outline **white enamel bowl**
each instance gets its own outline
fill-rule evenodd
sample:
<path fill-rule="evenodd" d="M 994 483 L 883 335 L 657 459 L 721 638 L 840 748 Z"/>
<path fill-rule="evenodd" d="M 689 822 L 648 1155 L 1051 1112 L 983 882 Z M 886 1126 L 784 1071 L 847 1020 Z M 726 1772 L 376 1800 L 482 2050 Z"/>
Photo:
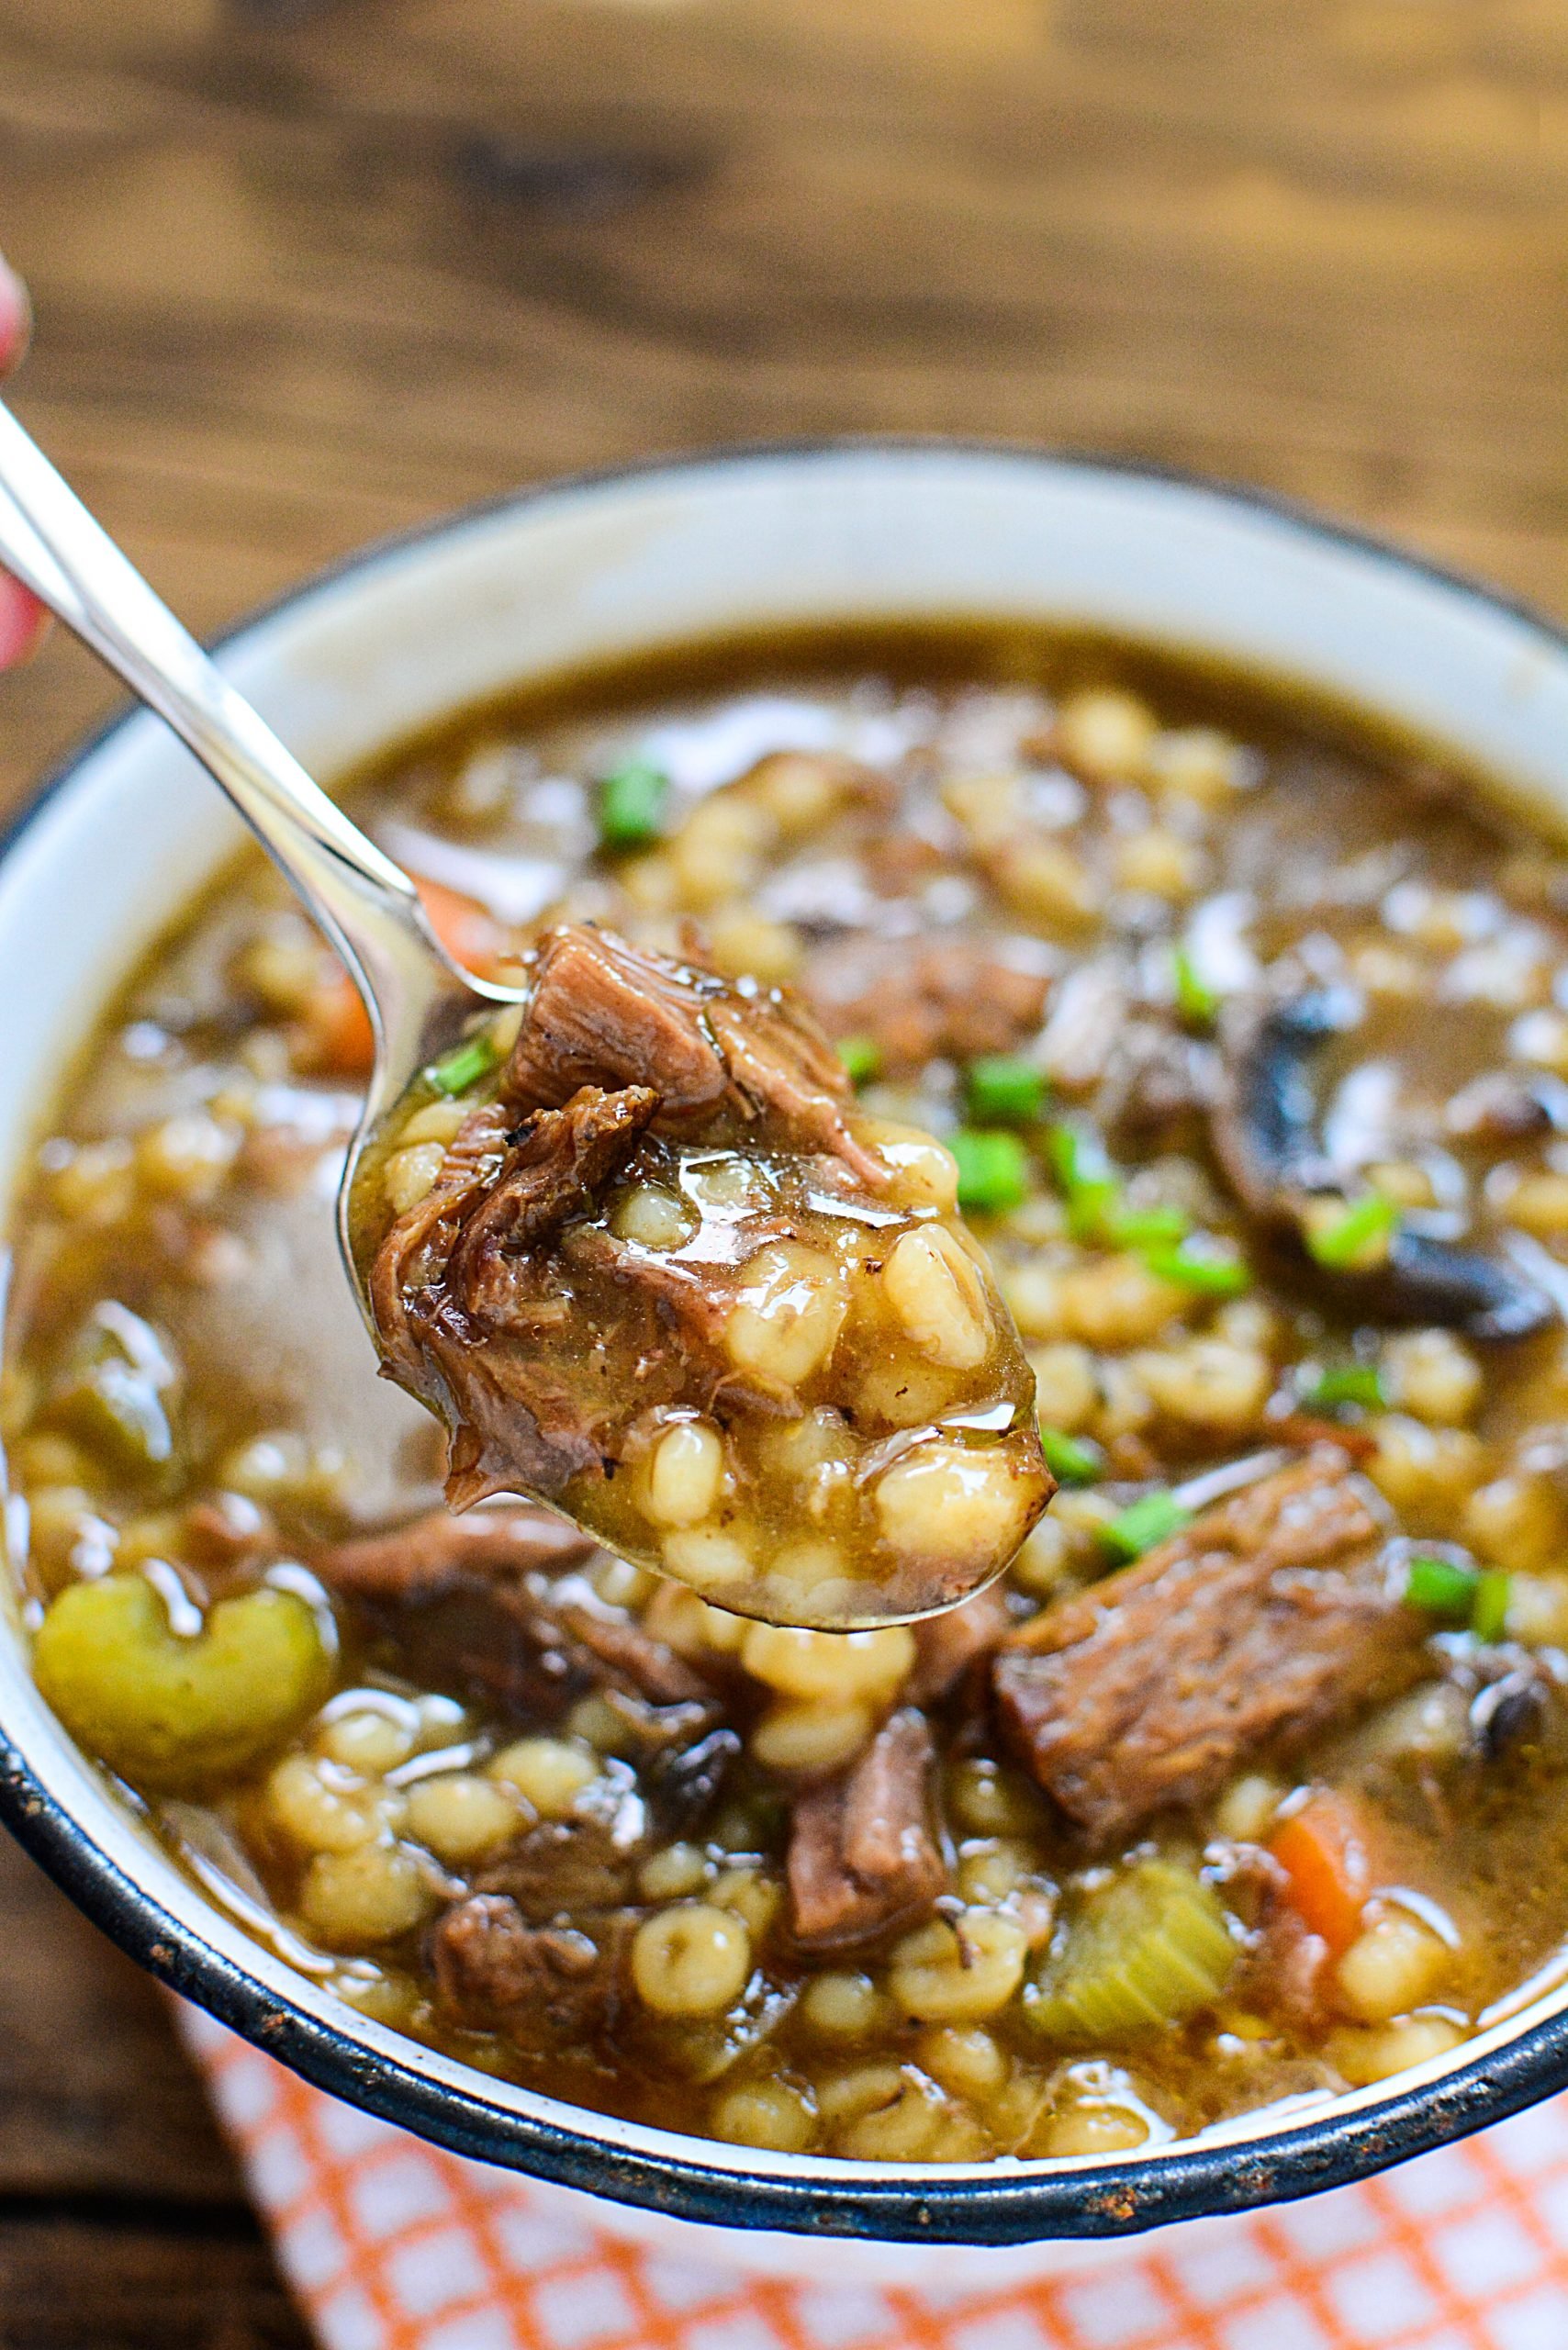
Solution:
<path fill-rule="evenodd" d="M 552 487 L 375 551 L 241 630 L 222 651 L 223 666 L 326 782 L 400 735 L 531 677 L 694 637 L 852 618 L 991 616 L 1100 626 L 1295 677 L 1432 735 L 1553 816 L 1568 820 L 1568 645 L 1541 621 L 1398 555 L 1261 501 L 1174 479 L 1024 453 L 940 445 L 858 444 L 760 451 Z M 752 2259 L 788 2267 L 803 2235 L 868 2238 L 906 2281 L 911 2242 L 1014 2247 L 985 2255 L 987 2281 L 1081 2263 L 1098 2238 L 1241 2209 L 1356 2177 L 1519 2108 L 1568 2080 L 1568 1989 L 1551 1989 L 1454 2053 L 1383 2087 L 1134 2158 L 944 2168 L 882 2166 L 757 2154 L 620 2122 L 497 2083 L 353 2015 L 217 1911 L 129 1818 L 36 1697 L 8 1602 L 0 1605 L 0 1814 L 88 1913 L 166 1981 L 323 2087 L 455 2149 L 604 2198 L 639 2234 L 694 2221 L 783 2232 Z M 0 1181 L 14 1186 L 54 1089 L 109 995 L 166 923 L 237 845 L 237 820 L 157 722 L 137 714 L 78 757 L 20 828 L 0 865 Z"/>

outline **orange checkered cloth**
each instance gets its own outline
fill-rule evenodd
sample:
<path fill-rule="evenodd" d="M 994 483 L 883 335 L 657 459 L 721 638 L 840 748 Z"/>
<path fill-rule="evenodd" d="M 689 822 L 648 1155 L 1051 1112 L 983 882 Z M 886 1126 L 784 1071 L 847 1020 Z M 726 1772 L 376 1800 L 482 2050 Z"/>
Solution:
<path fill-rule="evenodd" d="M 791 2278 L 756 2274 L 752 2239 L 659 2220 L 637 2242 L 590 2199 L 448 2154 L 319 2093 L 193 2009 L 182 2017 L 295 2288 L 326 2350 L 1568 2350 L 1568 2097 L 1366 2183 L 1261 2214 L 1196 2221 L 1149 2241 L 1096 2248 L 1091 2265 L 1044 2282 L 1017 2282 L 1015 2254 L 916 2254 L 929 2283 L 890 2285 L 835 2271 L 833 2244 L 812 2244 Z"/>

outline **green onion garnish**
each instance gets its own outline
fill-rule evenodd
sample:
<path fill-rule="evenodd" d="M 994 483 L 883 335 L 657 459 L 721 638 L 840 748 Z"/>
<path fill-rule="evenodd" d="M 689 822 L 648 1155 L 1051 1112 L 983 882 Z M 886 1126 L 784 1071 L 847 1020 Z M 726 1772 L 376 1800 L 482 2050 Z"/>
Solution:
<path fill-rule="evenodd" d="M 975 1059 L 965 1073 L 969 1112 L 980 1125 L 1027 1125 L 1040 1119 L 1048 1090 L 1045 1074 L 1017 1055 L 992 1055 Z"/>
<path fill-rule="evenodd" d="M 1223 1299 L 1242 1295 L 1250 1286 L 1250 1270 L 1241 1259 L 1189 1243 L 1177 1248 L 1160 1247 L 1146 1248 L 1142 1253 L 1147 1269 L 1159 1278 L 1200 1295 Z"/>
<path fill-rule="evenodd" d="M 1472 1567 L 1430 1556 L 1417 1556 L 1409 1560 L 1405 1598 L 1406 1604 L 1430 1614 L 1462 1620 L 1470 1618 L 1478 1595 L 1482 1576 Z"/>
<path fill-rule="evenodd" d="M 1406 1604 L 1470 1628 L 1482 1642 L 1494 1645 L 1505 1637 L 1510 1592 L 1510 1576 L 1501 1570 L 1476 1568 L 1432 1557 L 1420 1556 L 1410 1559 L 1405 1595 Z"/>
<path fill-rule="evenodd" d="M 1171 951 L 1177 1009 L 1182 1020 L 1193 1026 L 1204 1027 L 1213 1024 L 1220 1008 L 1220 997 L 1199 975 L 1190 950 L 1179 945 Z"/>
<path fill-rule="evenodd" d="M 1494 1644 L 1503 1639 L 1506 1632 L 1509 1596 L 1510 1578 L 1506 1572 L 1487 1569 L 1480 1572 L 1471 1617 L 1471 1626 L 1477 1638 L 1484 1643 Z"/>
<path fill-rule="evenodd" d="M 1089 1440 L 1073 1437 L 1061 1430 L 1041 1425 L 1039 1433 L 1042 1453 L 1052 1474 L 1063 1484 L 1080 1485 L 1093 1483 L 1103 1469 L 1103 1455 L 1100 1448 Z"/>
<path fill-rule="evenodd" d="M 1141 1207 L 1112 1203 L 1104 1210 L 1101 1221 L 1103 1237 L 1110 1245 L 1130 1248 L 1174 1248 L 1185 1238 L 1190 1229 L 1190 1219 L 1182 1210 L 1173 1205 L 1155 1205 Z"/>
<path fill-rule="evenodd" d="M 1331 1270 L 1350 1269 L 1372 1245 L 1395 1232 L 1402 1218 L 1398 1203 L 1373 1191 L 1348 1207 L 1343 1215 L 1322 1230 L 1305 1232 L 1305 1246 L 1316 1262 Z"/>
<path fill-rule="evenodd" d="M 1018 1136 L 1005 1129 L 964 1127 L 946 1138 L 958 1168 L 958 1203 L 962 1208 L 986 1214 L 1001 1214 L 1020 1204 L 1027 1193 L 1027 1156 Z"/>
<path fill-rule="evenodd" d="M 670 780 L 664 772 L 644 761 L 632 759 L 610 772 L 599 784 L 597 815 L 601 845 L 611 851 L 644 847 L 660 835 Z"/>
<path fill-rule="evenodd" d="M 836 1048 L 839 1058 L 853 1084 L 859 1087 L 874 1080 L 881 1070 L 881 1053 L 876 1040 L 868 1035 L 854 1035 L 839 1040 Z"/>
<path fill-rule="evenodd" d="M 1345 1405 L 1357 1405 L 1371 1410 L 1383 1409 L 1386 1402 L 1379 1369 L 1370 1364 L 1350 1363 L 1322 1370 L 1316 1381 L 1301 1392 L 1301 1401 L 1307 1408 L 1324 1411 Z"/>
<path fill-rule="evenodd" d="M 1134 1561 L 1189 1524 L 1192 1514 L 1170 1491 L 1157 1491 L 1142 1496 L 1099 1529 L 1102 1542 L 1116 1558 L 1126 1562 Z"/>
<path fill-rule="evenodd" d="M 1070 1237 L 1081 1243 L 1103 1243 L 1119 1211 L 1121 1186 L 1114 1179 L 1107 1179 L 1079 1181 L 1068 1194 L 1068 1227 Z"/>
<path fill-rule="evenodd" d="M 465 1041 L 427 1070 L 428 1080 L 440 1091 L 450 1096 L 462 1095 L 495 1067 L 498 1058 L 494 1043 L 487 1034 L 481 1031 Z"/>

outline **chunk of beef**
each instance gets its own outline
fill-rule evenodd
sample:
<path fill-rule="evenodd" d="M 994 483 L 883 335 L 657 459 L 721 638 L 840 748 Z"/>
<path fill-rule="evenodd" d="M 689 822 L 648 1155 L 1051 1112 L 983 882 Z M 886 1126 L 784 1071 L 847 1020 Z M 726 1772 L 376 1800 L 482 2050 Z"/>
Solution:
<path fill-rule="evenodd" d="M 1024 1761 L 1063 1811 L 1096 1843 L 1122 1838 L 1163 1807 L 1196 1803 L 1213 1793 L 1252 1749 L 1306 1736 L 1325 1723 L 1415 1675 L 1428 1626 L 1400 1601 L 1380 1562 L 1381 1527 L 1344 1453 L 1327 1446 L 1230 1498 L 1119 1574 L 1051 1606 L 1012 1637 L 998 1655 L 992 1679 L 1002 1719 Z"/>
<path fill-rule="evenodd" d="M 829 1950 L 874 1939 L 927 1911 L 948 1881 L 933 1809 L 933 1738 L 924 1715 L 911 1707 L 892 1717 L 857 1762 L 834 1781 L 807 1792 L 794 1810 L 787 1867 L 793 1937 L 802 1951 Z"/>
<path fill-rule="evenodd" d="M 557 929 L 541 946 L 528 1012 L 502 1083 L 506 1097 L 522 1108 L 560 1107 L 581 1087 L 650 1089 L 656 1096 L 663 1132 L 725 1110 L 744 1126 L 768 1120 L 790 1147 L 838 1154 L 873 1190 L 884 1187 L 887 1171 L 857 1145 L 841 1113 L 852 1090 L 840 1061 L 789 992 L 738 986 L 703 968 L 635 947 L 612 934 L 580 924 Z"/>
<path fill-rule="evenodd" d="M 990 1656 L 1007 1631 L 1012 1620 L 1005 1592 L 994 1583 L 972 1598 L 939 1615 L 924 1618 L 913 1627 L 916 1657 L 907 1693 L 915 1703 L 923 1705 L 946 1697 L 981 1661 Z"/>
<path fill-rule="evenodd" d="M 814 957 L 805 983 L 812 1004 L 832 1035 L 870 1036 L 890 1073 L 919 1069 L 935 1056 L 967 1062 L 981 1055 L 1014 1050 L 1039 1030 L 1050 981 L 1036 965 L 1038 950 L 1035 942 L 1020 942 L 1014 960 L 1004 942 L 956 936 L 926 944 L 860 937 L 824 949 Z"/>
<path fill-rule="evenodd" d="M 522 2044 L 542 2049 L 579 2047 L 611 2029 L 622 1997 L 625 1953 L 633 1923 L 628 1915 L 613 1915 L 595 1920 L 592 1932 L 577 1926 L 531 1926 L 515 1901 L 500 1894 L 472 1895 L 445 1912 L 431 1931 L 431 1953 L 439 1996 L 446 2008 L 470 2024 L 500 2030 Z"/>
<path fill-rule="evenodd" d="M 446 1510 L 435 1510 L 404 1526 L 337 1544 L 317 1554 L 314 1566 L 330 1588 L 359 1597 L 384 1600 L 425 1600 L 465 1583 L 519 1583 L 535 1571 L 554 1572 L 583 1561 L 595 1553 L 593 1539 L 566 1519 L 530 1505 L 486 1508 L 459 1518 Z"/>
<path fill-rule="evenodd" d="M 455 1428 L 446 1494 L 454 1508 L 518 1487 L 549 1495 L 600 1458 L 599 1421 L 609 1416 L 608 1401 L 596 1415 L 576 1382 L 548 1371 L 539 1360 L 541 1334 L 561 1326 L 566 1306 L 547 1279 L 544 1243 L 570 1215 L 583 1214 L 620 1166 L 657 1108 L 657 1096 L 644 1087 L 611 1094 L 585 1086 L 559 1110 L 534 1113 L 510 1132 L 504 1104 L 491 1102 L 475 1113 L 460 1131 L 432 1192 L 392 1225 L 371 1268 L 370 1296 L 385 1357 L 383 1369 L 432 1405 Z"/>
<path fill-rule="evenodd" d="M 460 1519 L 439 1510 L 398 1529 L 327 1548 L 312 1562 L 325 1583 L 371 1607 L 396 1607 L 398 1634 L 433 1682 L 482 1695 L 516 1711 L 556 1719 L 581 1696 L 620 1692 L 657 1709 L 688 1709 L 670 1730 L 689 1742 L 711 1726 L 718 1710 L 712 1688 L 690 1664 L 625 1610 L 604 1601 L 586 1576 L 566 1571 L 595 1554 L 592 1540 L 550 1512 L 521 1506 L 484 1510 Z"/>
<path fill-rule="evenodd" d="M 702 1017 L 703 996 L 695 974 L 665 957 L 646 955 L 610 934 L 576 924 L 550 934 L 539 950 L 528 1010 L 504 1080 L 507 1097 L 520 1108 L 560 1107 L 586 1084 L 613 1090 L 644 1086 L 656 1092 L 666 1115 L 676 1116 L 711 1108 L 724 1093 L 728 1077 L 717 1046 Z"/>
<path fill-rule="evenodd" d="M 446 1498 L 458 1510 L 498 1492 L 558 1496 L 576 1476 L 612 1474 L 632 1419 L 711 1395 L 735 1374 L 719 1342 L 727 1301 L 723 1267 L 626 1245 L 594 1213 L 621 1179 L 675 1178 L 674 1156 L 684 1147 L 756 1147 L 825 1161 L 861 1201 L 886 1189 L 890 1170 L 853 1133 L 845 1114 L 851 1090 L 841 1064 L 801 1011 L 780 991 L 759 992 L 580 924 L 551 934 L 539 951 L 532 991 L 498 1099 L 474 1111 L 451 1147 L 432 1191 L 393 1224 L 376 1248 L 368 1285 L 386 1372 L 424 1400 L 453 1430 Z"/>
<path fill-rule="evenodd" d="M 639 1807 L 631 1807 L 617 1816 L 579 1815 L 562 1820 L 543 1820 L 528 1830 L 474 1877 L 476 1891 L 506 1896 L 530 1923 L 539 1924 L 586 1918 L 625 1906 L 631 1899 L 636 1868 L 644 1851 L 645 1823 Z"/>

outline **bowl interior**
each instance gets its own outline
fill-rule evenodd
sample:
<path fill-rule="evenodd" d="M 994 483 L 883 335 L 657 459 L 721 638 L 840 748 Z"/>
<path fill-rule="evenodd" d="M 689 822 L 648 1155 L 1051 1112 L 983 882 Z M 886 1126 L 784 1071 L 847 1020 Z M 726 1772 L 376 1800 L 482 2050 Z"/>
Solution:
<path fill-rule="evenodd" d="M 1538 621 L 1415 565 L 1274 509 L 1189 483 L 1001 451 L 874 445 L 754 453 L 550 489 L 377 552 L 238 633 L 222 664 L 316 774 L 330 778 L 454 710 L 553 672 L 669 643 L 838 619 L 995 617 L 1103 628 L 1294 677 L 1444 743 L 1560 824 L 1568 817 L 1568 648 Z M 0 1809 L 84 1907 L 169 1981 L 330 2089 L 465 2152 L 626 2199 L 724 2223 L 960 2242 L 1106 2234 L 1334 2184 L 1512 2109 L 1568 2076 L 1567 1990 L 1545 1989 L 1451 2057 L 1329 2106 L 1259 2117 L 1131 2161 L 902 2167 L 765 2155 L 631 2125 L 495 2082 L 356 2017 L 214 1909 L 77 1754 L 34 1693 L 7 1588 L 0 1603 Z M 0 867 L 0 990 L 11 1013 L 0 1048 L 0 1182 L 9 1196 L 33 1138 L 108 993 L 243 835 L 214 787 L 154 720 L 139 714 L 83 756 L 18 834 Z"/>

